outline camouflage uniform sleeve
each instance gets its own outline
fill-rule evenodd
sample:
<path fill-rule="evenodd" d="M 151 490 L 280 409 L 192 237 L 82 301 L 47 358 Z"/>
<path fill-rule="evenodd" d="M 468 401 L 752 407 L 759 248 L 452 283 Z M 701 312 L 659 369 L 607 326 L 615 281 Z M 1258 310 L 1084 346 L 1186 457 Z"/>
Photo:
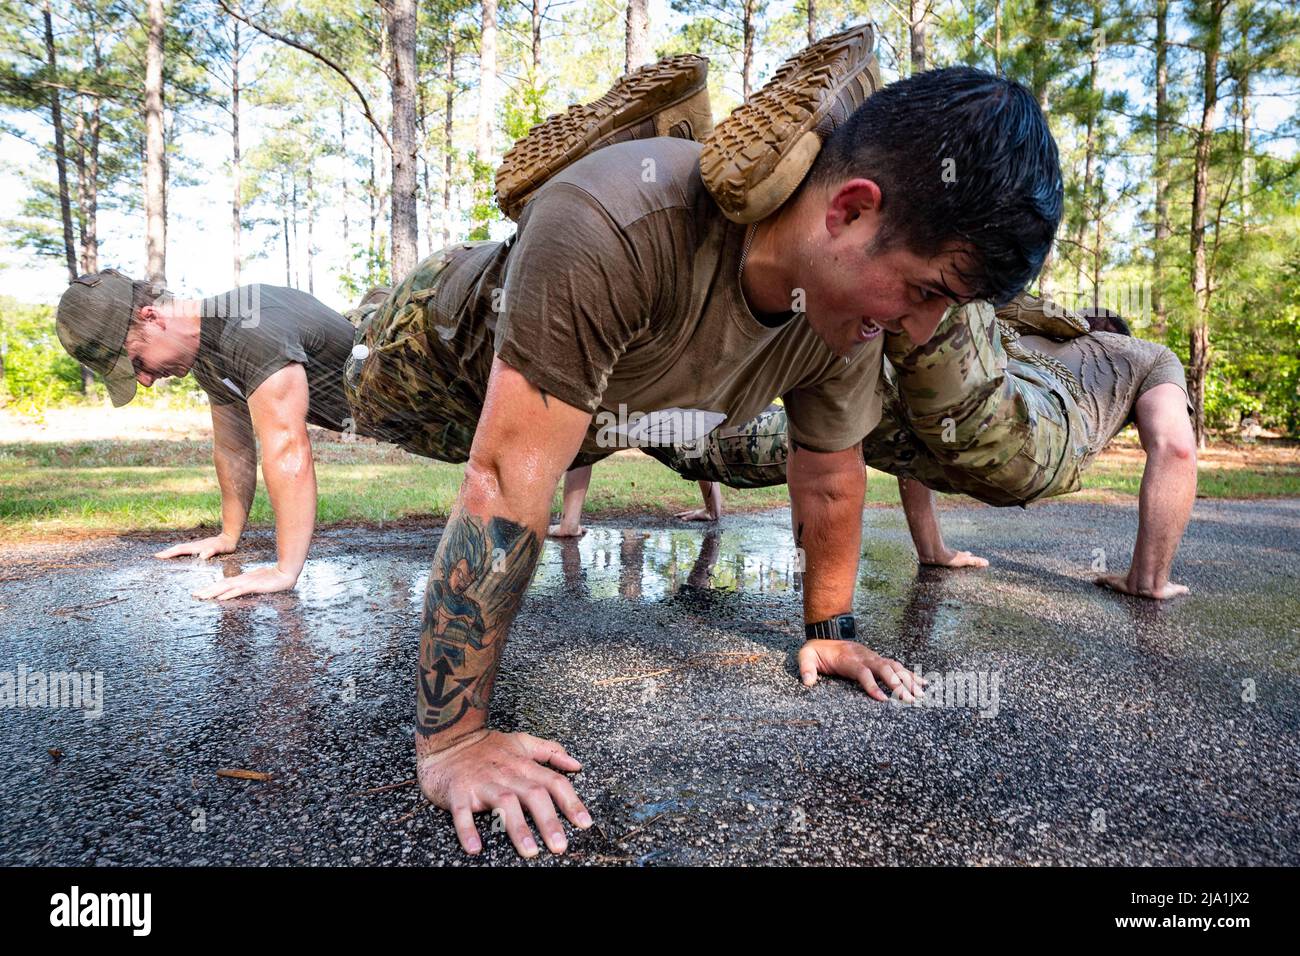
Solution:
<path fill-rule="evenodd" d="M 998 503 L 1025 503 L 1064 483 L 1076 486 L 1069 466 L 1074 459 L 1068 418 L 1061 400 L 1042 384 L 1010 374 L 992 306 L 980 301 L 949 312 L 926 345 L 914 346 L 901 335 L 886 335 L 885 352 L 897 374 L 898 393 L 909 428 L 950 476 L 957 477 L 964 490 L 986 502 L 1001 499 Z"/>

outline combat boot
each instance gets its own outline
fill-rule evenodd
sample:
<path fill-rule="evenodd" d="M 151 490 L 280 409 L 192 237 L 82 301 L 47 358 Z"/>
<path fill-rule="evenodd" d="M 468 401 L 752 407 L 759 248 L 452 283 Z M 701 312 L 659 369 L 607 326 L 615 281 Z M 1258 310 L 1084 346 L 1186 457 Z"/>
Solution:
<path fill-rule="evenodd" d="M 712 116 L 707 85 L 708 58 L 693 54 L 682 54 L 664 58 L 623 76 L 601 97 L 588 104 L 575 104 L 535 126 L 506 153 L 496 173 L 496 196 L 499 207 L 507 217 L 517 222 L 522 209 L 544 182 L 588 153 L 621 141 L 663 136 L 702 140 L 712 132 Z"/>
<path fill-rule="evenodd" d="M 746 224 L 762 220 L 782 205 L 803 181 L 825 139 L 851 116 L 866 98 L 881 87 L 880 70 L 874 54 L 874 33 L 865 23 L 820 40 L 784 62 L 767 84 L 716 126 L 701 152 L 700 167 L 703 181 L 726 216 L 734 222 Z"/>

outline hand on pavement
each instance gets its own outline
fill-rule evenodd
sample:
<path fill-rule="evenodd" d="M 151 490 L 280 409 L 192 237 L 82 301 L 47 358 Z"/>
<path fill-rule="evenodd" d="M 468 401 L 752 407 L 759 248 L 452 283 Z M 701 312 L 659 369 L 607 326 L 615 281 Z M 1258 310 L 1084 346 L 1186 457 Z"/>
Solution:
<path fill-rule="evenodd" d="M 233 577 L 223 578 L 204 588 L 193 591 L 192 596 L 199 599 L 226 600 L 244 595 L 268 593 L 290 590 L 296 585 L 297 576 L 284 571 L 273 565 L 255 569 Z"/>
<path fill-rule="evenodd" d="M 592 826 L 592 818 L 578 797 L 568 778 L 556 771 L 577 772 L 582 766 L 560 744 L 524 733 L 504 733 L 480 728 L 459 738 L 444 749 L 417 758 L 417 773 L 422 791 L 430 802 L 451 812 L 458 838 L 466 853 L 478 854 L 483 845 L 473 819 L 473 813 L 492 811 L 501 818 L 506 831 L 520 855 L 531 858 L 540 852 L 524 813 L 526 808 L 551 853 L 565 853 L 567 841 L 557 807 L 571 823 L 583 830 Z"/>
<path fill-rule="evenodd" d="M 237 542 L 223 533 L 196 541 L 177 544 L 154 554 L 154 558 L 167 559 L 183 556 L 196 556 L 201 560 L 206 560 L 214 556 L 232 553 L 235 549 Z"/>
<path fill-rule="evenodd" d="M 875 679 L 881 680 L 906 703 L 914 703 L 915 695 L 921 693 L 925 682 L 895 660 L 880 656 L 865 645 L 852 641 L 815 639 L 806 641 L 798 655 L 799 669 L 804 686 L 814 686 L 819 674 L 840 676 L 857 682 L 874 699 L 884 702 L 888 699 Z"/>

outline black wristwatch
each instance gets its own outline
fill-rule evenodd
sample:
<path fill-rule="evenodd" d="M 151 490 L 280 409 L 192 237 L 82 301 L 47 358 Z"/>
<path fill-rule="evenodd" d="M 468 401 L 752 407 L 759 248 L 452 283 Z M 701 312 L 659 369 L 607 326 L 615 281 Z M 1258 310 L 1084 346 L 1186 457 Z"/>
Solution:
<path fill-rule="evenodd" d="M 828 619 L 805 625 L 806 639 L 823 639 L 856 640 L 856 628 L 855 619 L 852 613 L 844 613 Z"/>

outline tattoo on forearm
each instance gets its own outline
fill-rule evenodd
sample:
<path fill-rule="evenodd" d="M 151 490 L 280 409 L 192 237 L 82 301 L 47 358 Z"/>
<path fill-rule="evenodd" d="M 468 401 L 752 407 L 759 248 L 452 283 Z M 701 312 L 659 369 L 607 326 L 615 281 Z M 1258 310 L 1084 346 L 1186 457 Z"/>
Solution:
<path fill-rule="evenodd" d="M 460 513 L 448 525 L 438 549 L 426 590 L 422 623 L 417 704 L 417 732 L 427 738 L 454 726 L 470 710 L 487 711 L 505 637 L 535 569 L 542 548 L 535 531 L 503 517 L 491 517 L 486 524 L 477 516 Z"/>

